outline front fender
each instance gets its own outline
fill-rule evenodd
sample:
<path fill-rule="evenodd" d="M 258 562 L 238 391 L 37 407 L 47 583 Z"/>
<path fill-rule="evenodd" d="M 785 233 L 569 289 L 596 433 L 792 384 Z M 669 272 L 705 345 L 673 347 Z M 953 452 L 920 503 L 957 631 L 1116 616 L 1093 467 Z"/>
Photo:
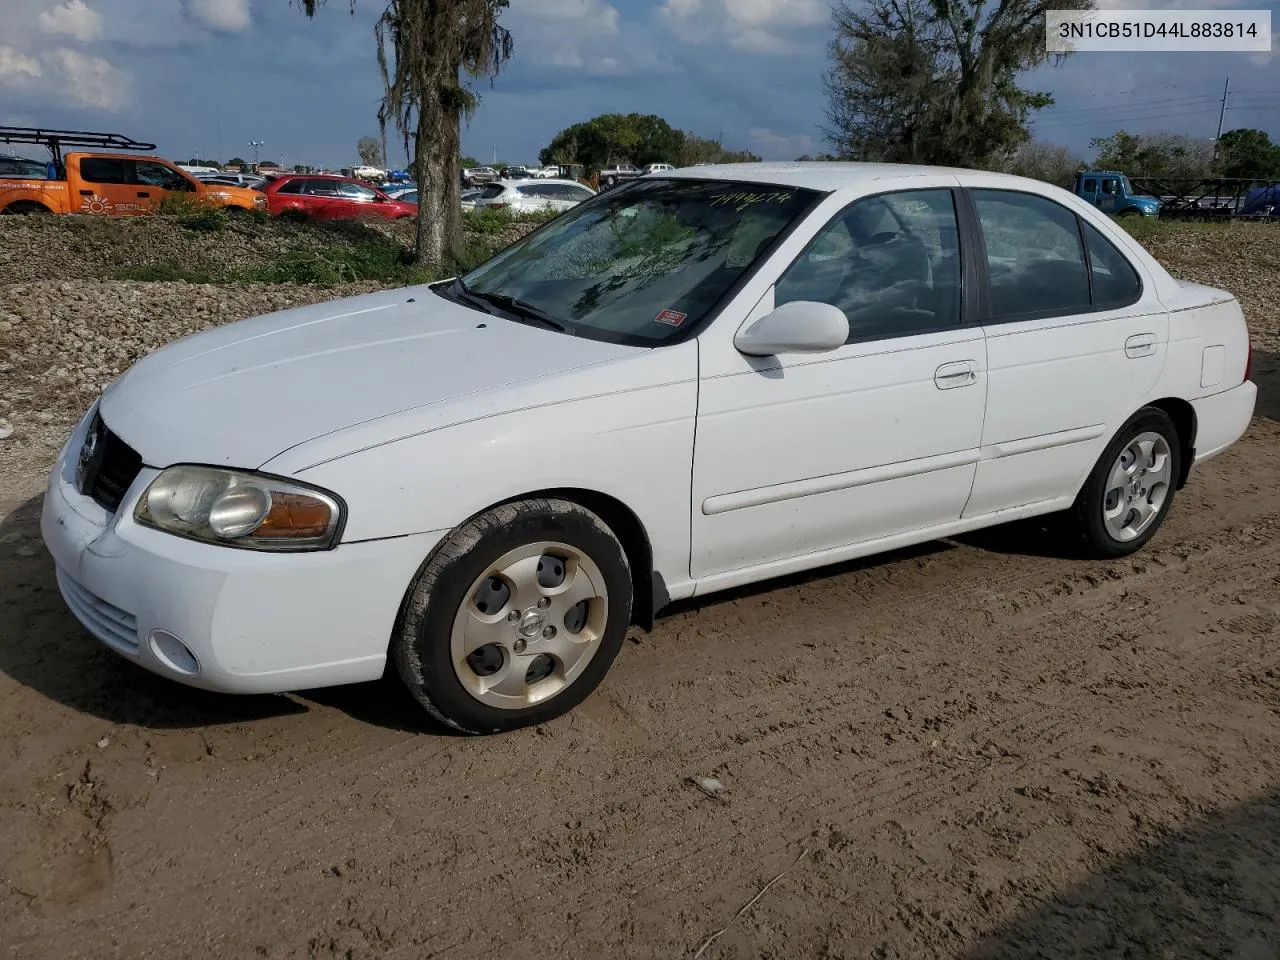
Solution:
<path fill-rule="evenodd" d="M 451 529 L 496 503 L 548 489 L 577 488 L 612 497 L 633 510 L 652 544 L 654 568 L 672 583 L 688 580 L 691 477 L 697 398 L 697 343 L 692 342 L 650 353 L 665 369 L 664 382 L 530 407 L 468 421 L 383 443 L 324 462 L 292 469 L 289 474 L 341 494 L 350 509 L 342 541 L 352 542 Z"/>

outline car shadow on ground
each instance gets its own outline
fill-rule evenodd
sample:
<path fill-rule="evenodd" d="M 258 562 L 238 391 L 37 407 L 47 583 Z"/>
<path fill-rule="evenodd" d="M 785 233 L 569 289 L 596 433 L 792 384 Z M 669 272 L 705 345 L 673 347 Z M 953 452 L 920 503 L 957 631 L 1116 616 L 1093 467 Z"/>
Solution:
<path fill-rule="evenodd" d="M 1280 354 L 1275 352 L 1255 349 L 1253 354 L 1251 378 L 1258 387 L 1258 396 L 1255 411 L 1255 416 L 1275 421 L 1280 421 Z"/>
<path fill-rule="evenodd" d="M 13 680 L 67 707 L 108 721 L 157 729 L 206 727 L 304 713 L 315 707 L 336 709 L 362 722 L 407 732 L 442 733 L 400 684 L 388 678 L 375 682 L 283 695 L 222 695 L 191 688 L 151 673 L 117 655 L 85 631 L 67 608 L 58 591 L 53 563 L 40 537 L 39 524 L 42 496 L 30 499 L 0 520 L 0 671 Z"/>
<path fill-rule="evenodd" d="M 1173 957 L 1274 958 L 1280 942 L 1280 793 L 1274 790 L 1243 804 L 1209 813 L 1204 819 L 1153 842 L 1134 855 L 1111 862 L 1079 883 L 1024 911 L 963 955 L 968 960 L 1162 960 Z"/>

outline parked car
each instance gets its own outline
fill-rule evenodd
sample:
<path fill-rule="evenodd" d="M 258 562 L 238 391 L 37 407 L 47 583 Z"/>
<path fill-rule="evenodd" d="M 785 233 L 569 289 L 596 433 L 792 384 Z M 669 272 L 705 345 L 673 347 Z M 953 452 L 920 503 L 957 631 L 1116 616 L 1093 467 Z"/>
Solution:
<path fill-rule="evenodd" d="M 394 199 L 380 190 L 351 178 L 303 174 L 281 175 L 262 187 L 271 215 L 280 215 L 287 212 L 304 215 L 321 220 L 369 217 L 389 219 L 402 219 L 416 216 L 417 208 L 416 204 Z"/>
<path fill-rule="evenodd" d="M 645 166 L 642 171 L 642 175 L 646 175 L 671 171 L 675 169 L 674 165 L 663 163 L 652 163 Z"/>
<path fill-rule="evenodd" d="M 393 199 L 409 203 L 418 204 L 418 187 L 414 184 L 410 183 L 392 187 L 384 188 L 383 192 Z"/>
<path fill-rule="evenodd" d="M 461 175 L 464 185 L 479 186 L 497 180 L 499 177 L 497 171 L 489 167 L 478 167 L 474 168 L 466 168 L 461 171 Z"/>
<path fill-rule="evenodd" d="M 641 176 L 641 170 L 633 165 L 620 163 L 611 165 L 601 170 L 599 174 L 599 182 L 602 188 L 610 188 L 623 181 L 635 179 Z"/>
<path fill-rule="evenodd" d="M 254 210 L 264 207 L 261 196 L 241 187 L 198 181 L 159 157 L 146 155 L 71 152 L 64 157 L 62 176 L 51 180 L 47 174 L 33 178 L 0 178 L 0 214 L 73 213 L 113 216 L 132 216 L 152 213 L 168 196 L 185 195 L 210 208 L 234 210 Z"/>
<path fill-rule="evenodd" d="M 1240 304 L 1230 293 L 1176 279 L 1108 216 L 1064 189 L 1008 175 L 920 167 L 822 163 L 734 165 L 634 181 L 570 211 L 458 278 L 289 310 L 195 333 L 143 357 L 93 403 L 55 460 L 43 503 L 42 530 L 67 607 L 103 643 L 146 669 L 196 687 L 229 692 L 275 692 L 378 679 L 389 664 L 428 713 L 461 731 L 492 732 L 545 721 L 578 705 L 604 677 L 633 623 L 647 629 L 663 604 L 1031 516 L 1059 514 L 1065 543 L 1104 559 L 1133 554 L 1158 531 L 1189 471 L 1237 441 L 1255 409 L 1250 343 Z"/>
<path fill-rule="evenodd" d="M 550 211 L 557 212 L 567 210 L 595 196 L 595 192 L 584 185 L 568 180 L 525 179 L 513 181 L 503 181 L 485 186 L 469 203 L 476 209 L 507 209 L 511 211 L 528 213 Z"/>
<path fill-rule="evenodd" d="M 464 211 L 475 210 L 476 201 L 483 195 L 485 188 L 481 187 L 462 190 L 460 197 L 461 205 Z"/>
<path fill-rule="evenodd" d="M 0 178 L 26 179 L 41 180 L 56 179 L 56 171 L 51 170 L 51 165 L 47 162 L 42 162 L 14 156 L 0 156 Z"/>

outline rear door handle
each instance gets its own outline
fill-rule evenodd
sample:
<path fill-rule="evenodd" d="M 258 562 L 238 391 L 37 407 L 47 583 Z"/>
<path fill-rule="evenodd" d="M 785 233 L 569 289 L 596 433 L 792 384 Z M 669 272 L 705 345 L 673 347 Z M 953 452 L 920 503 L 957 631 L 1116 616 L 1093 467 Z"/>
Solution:
<path fill-rule="evenodd" d="M 137 191 L 137 197 L 142 198 L 148 198 L 150 195 L 150 193 L 146 191 Z"/>
<path fill-rule="evenodd" d="M 80 189 L 79 194 L 83 196 L 93 196 L 93 191 L 88 189 Z"/>
<path fill-rule="evenodd" d="M 968 360 L 945 363 L 936 369 L 934 377 L 935 385 L 940 389 L 952 389 L 971 385 L 977 382 L 977 365 L 975 361 Z"/>
<path fill-rule="evenodd" d="M 1125 355 L 1129 358 L 1138 358 L 1153 355 L 1156 351 L 1156 334 L 1146 333 L 1130 336 L 1125 343 Z"/>

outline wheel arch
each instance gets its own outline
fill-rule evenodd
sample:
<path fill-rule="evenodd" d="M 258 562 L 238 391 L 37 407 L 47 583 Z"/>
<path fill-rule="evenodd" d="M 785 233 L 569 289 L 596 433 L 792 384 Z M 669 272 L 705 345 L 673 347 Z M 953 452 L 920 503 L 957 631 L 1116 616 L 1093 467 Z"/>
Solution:
<path fill-rule="evenodd" d="M 49 214 L 53 212 L 51 208 L 37 201 L 31 200 L 17 200 L 7 205 L 2 212 L 8 214 L 38 214 L 42 213 Z"/>
<path fill-rule="evenodd" d="M 508 497 L 479 511 L 476 515 L 506 504 L 529 499 L 555 498 L 571 501 L 597 514 L 617 537 L 622 545 L 631 569 L 634 588 L 632 623 L 647 631 L 652 630 L 656 613 L 670 601 L 661 573 L 654 569 L 652 545 L 644 524 L 632 509 L 613 496 L 584 488 L 559 487 L 526 492 Z"/>
<path fill-rule="evenodd" d="M 1150 402 L 1146 406 L 1157 408 L 1166 413 L 1173 422 L 1178 435 L 1180 451 L 1180 468 L 1175 489 L 1183 489 L 1188 479 L 1195 453 L 1195 442 L 1197 423 L 1195 410 L 1191 403 L 1179 397 L 1167 397 Z"/>

